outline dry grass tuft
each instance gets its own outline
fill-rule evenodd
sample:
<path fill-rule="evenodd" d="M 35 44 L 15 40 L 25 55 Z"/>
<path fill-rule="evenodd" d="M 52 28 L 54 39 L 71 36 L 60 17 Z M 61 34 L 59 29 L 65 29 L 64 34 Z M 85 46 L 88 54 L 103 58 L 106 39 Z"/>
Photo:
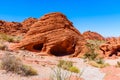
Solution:
<path fill-rule="evenodd" d="M 7 72 L 10 71 L 14 73 L 15 73 L 26 76 L 33 75 L 37 75 L 37 71 L 30 66 L 24 65 L 20 59 L 21 58 L 19 58 L 15 56 L 10 53 L 6 53 L 2 59 L 1 63 L 2 67 L 3 70 L 4 68 Z"/>
<path fill-rule="evenodd" d="M 65 70 L 67 70 L 75 73 L 79 73 L 80 72 L 78 68 L 74 66 L 73 67 L 73 62 L 71 61 L 60 60 L 57 66 Z"/>

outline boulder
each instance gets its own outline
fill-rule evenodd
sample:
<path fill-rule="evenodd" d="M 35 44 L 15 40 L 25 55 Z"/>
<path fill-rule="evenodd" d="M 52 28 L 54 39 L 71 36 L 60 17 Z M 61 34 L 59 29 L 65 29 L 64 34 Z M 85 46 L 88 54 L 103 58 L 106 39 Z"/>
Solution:
<path fill-rule="evenodd" d="M 54 13 L 50 13 L 43 16 L 36 22 L 31 26 L 29 31 L 25 34 L 24 38 L 19 42 L 21 43 L 15 44 L 13 47 L 12 45 L 13 49 L 13 50 L 18 49 L 23 47 L 28 50 L 37 52 L 41 52 L 45 54 L 46 55 L 52 55 L 59 56 L 68 55 L 75 56 L 79 56 L 79 55 L 82 51 L 83 48 L 85 44 L 85 40 L 81 33 L 71 24 L 73 23 L 69 21 L 66 16 L 61 13 L 57 12 Z"/>
<path fill-rule="evenodd" d="M 116 38 L 118 37 L 112 37 L 110 38 L 106 38 L 106 43 L 100 46 L 100 48 L 103 52 L 103 53 L 106 57 L 119 56 L 120 56 L 120 37 Z"/>

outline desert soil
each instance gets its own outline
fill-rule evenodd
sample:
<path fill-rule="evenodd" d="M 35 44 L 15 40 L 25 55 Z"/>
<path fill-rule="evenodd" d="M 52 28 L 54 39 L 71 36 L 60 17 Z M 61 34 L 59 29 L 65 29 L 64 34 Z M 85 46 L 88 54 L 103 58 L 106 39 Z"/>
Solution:
<path fill-rule="evenodd" d="M 67 56 L 65 57 L 46 56 L 40 56 L 39 53 L 31 52 L 23 50 L 18 50 L 20 51 L 12 52 L 11 53 L 18 56 L 22 59 L 23 63 L 31 66 L 37 70 L 38 71 L 38 75 L 34 76 L 21 76 L 17 74 L 9 72 L 7 72 L 4 70 L 0 70 L 0 80 L 50 80 L 51 77 L 54 76 L 54 70 L 58 68 L 55 66 L 59 63 L 57 62 L 62 59 L 63 60 L 73 61 L 74 65 L 80 69 L 81 74 L 80 73 L 78 74 L 72 73 L 72 77 L 73 76 L 77 76 L 81 75 L 80 76 L 83 80 L 120 80 L 120 68 L 117 68 L 113 66 L 116 65 L 117 60 L 118 61 L 120 61 L 120 59 L 113 60 L 111 59 L 106 59 L 105 61 L 111 65 L 111 66 L 103 68 L 97 68 L 87 64 L 87 63 L 84 62 L 84 59 L 78 58 L 68 58 Z M 69 77 L 71 74 L 71 72 L 70 72 L 63 70 L 62 69 L 62 74 L 67 74 Z M 7 51 L 3 51 L 1 50 L 0 52 L 1 58 L 4 53 L 9 52 Z"/>

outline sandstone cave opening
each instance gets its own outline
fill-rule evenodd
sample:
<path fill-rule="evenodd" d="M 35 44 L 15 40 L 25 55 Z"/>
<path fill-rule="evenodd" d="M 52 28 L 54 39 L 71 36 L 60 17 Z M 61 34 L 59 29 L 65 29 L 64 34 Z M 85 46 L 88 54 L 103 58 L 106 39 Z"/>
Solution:
<path fill-rule="evenodd" d="M 68 51 L 67 48 L 63 47 L 59 45 L 55 46 L 50 49 L 50 53 L 56 56 L 64 56 L 69 55 L 74 53 L 75 49 L 72 49 Z"/>
<path fill-rule="evenodd" d="M 110 56 L 110 57 L 114 55 L 118 55 L 119 51 L 120 53 L 120 48 L 115 49 L 109 56 Z"/>
<path fill-rule="evenodd" d="M 33 46 L 33 49 L 37 51 L 41 51 L 43 47 L 43 43 L 39 44 L 37 44 Z"/>

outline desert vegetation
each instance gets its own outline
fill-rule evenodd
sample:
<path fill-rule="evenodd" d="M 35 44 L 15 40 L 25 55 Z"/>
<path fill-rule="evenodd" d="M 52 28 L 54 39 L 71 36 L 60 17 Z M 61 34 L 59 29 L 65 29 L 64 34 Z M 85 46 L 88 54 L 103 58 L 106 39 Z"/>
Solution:
<path fill-rule="evenodd" d="M 105 64 L 103 57 L 100 57 L 98 53 L 97 53 L 99 49 L 99 46 L 104 43 L 105 43 L 105 41 L 95 40 L 87 40 L 86 46 L 88 49 L 88 51 L 84 54 L 83 58 L 86 60 L 87 58 L 88 63 L 93 66 L 95 67 L 102 68 L 108 66 L 110 65 L 106 63 Z"/>
<path fill-rule="evenodd" d="M 97 40 L 87 40 L 86 46 L 88 50 L 84 55 L 84 57 L 85 59 L 94 60 L 98 58 L 99 56 L 98 52 L 99 48 L 100 45 L 104 43 L 105 43 L 105 41 Z"/>
<path fill-rule="evenodd" d="M 39 19 L 29 18 L 22 22 L 21 23 L 13 22 L 0 21 L 0 32 L 0 80 L 84 80 L 105 80 L 107 79 L 103 79 L 105 75 L 110 73 L 102 73 L 100 70 L 108 68 L 105 66 L 112 67 L 110 66 L 120 69 L 120 63 L 117 59 L 117 62 L 116 67 L 108 64 L 107 59 L 110 64 L 109 59 L 109 57 L 115 56 L 119 57 L 120 48 L 119 41 L 120 39 L 118 38 L 105 39 L 104 37 L 99 34 L 95 32 L 87 31 L 81 34 L 73 25 L 67 18 L 66 16 L 59 12 L 54 12 L 56 13 L 51 13 L 46 15 Z M 79 58 L 81 54 L 85 54 L 80 58 Z M 109 69 L 105 71 L 113 71 Z M 111 79 L 114 80 L 120 80 L 120 79 Z M 119 71 L 118 69 L 118 73 L 119 75 Z M 102 57 L 105 56 L 106 58 Z M 101 47 L 102 44 L 102 49 Z M 102 56 L 100 55 L 103 54 Z"/>
<path fill-rule="evenodd" d="M 57 66 L 61 68 L 75 73 L 79 73 L 81 71 L 76 67 L 74 66 L 72 61 L 70 61 L 60 60 Z"/>
<path fill-rule="evenodd" d="M 0 33 L 0 39 L 1 41 L 14 42 L 19 42 L 22 38 L 22 36 L 14 36 L 8 35 L 4 33 Z"/>
<path fill-rule="evenodd" d="M 8 73 L 9 71 L 15 73 L 26 76 L 33 75 L 37 75 L 37 71 L 30 66 L 23 64 L 20 58 L 13 55 L 14 54 L 9 53 L 5 53 L 4 57 L 2 58 L 1 65 L 1 69 L 5 69 Z"/>
<path fill-rule="evenodd" d="M 59 67 L 57 67 L 51 70 L 53 70 L 53 76 L 52 74 L 50 80 L 73 80 L 71 79 L 79 80 L 83 80 L 81 77 L 81 73 L 73 74 L 75 73 L 71 72 L 65 70 L 65 71 L 61 68 Z M 73 77 L 75 78 L 72 78 Z"/>

